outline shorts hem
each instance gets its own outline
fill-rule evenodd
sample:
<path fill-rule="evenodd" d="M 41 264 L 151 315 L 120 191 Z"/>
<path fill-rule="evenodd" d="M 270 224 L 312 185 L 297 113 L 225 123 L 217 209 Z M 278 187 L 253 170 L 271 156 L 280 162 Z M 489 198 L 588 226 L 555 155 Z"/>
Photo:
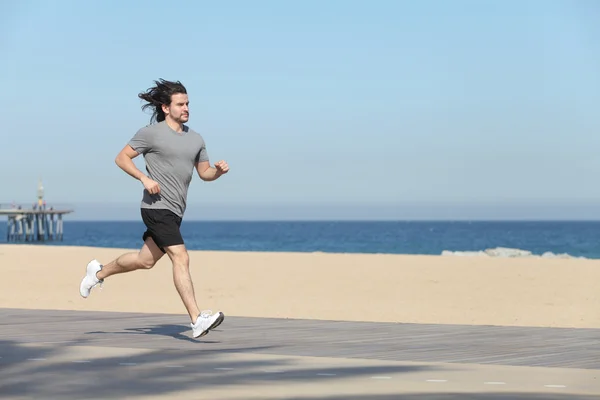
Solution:
<path fill-rule="evenodd" d="M 144 241 L 145 243 L 148 238 L 152 238 L 154 242 L 160 250 L 164 253 L 166 253 L 165 247 L 166 248 L 167 247 L 185 244 L 183 240 L 184 239 L 178 240 L 163 240 L 147 230 L 147 232 L 146 230 L 142 236 L 143 243 Z"/>

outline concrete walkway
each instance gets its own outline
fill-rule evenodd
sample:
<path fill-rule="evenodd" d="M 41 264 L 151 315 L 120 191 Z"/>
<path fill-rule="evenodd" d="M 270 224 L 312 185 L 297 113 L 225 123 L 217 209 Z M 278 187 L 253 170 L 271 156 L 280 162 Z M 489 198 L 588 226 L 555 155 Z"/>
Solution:
<path fill-rule="evenodd" d="M 185 316 L 176 315 L 0 309 L 0 398 L 89 399 L 93 398 L 188 399 L 482 399 L 562 399 L 583 400 L 600 398 L 600 330 L 588 329 L 527 328 L 475 326 L 368 323 L 228 317 L 220 328 L 199 340 L 190 339 L 191 332 Z"/>

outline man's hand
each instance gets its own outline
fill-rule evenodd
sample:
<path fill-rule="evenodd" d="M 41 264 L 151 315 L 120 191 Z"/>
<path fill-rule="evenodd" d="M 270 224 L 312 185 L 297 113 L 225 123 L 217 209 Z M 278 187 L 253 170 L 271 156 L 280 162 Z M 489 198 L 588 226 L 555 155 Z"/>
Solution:
<path fill-rule="evenodd" d="M 196 163 L 196 168 L 199 176 L 202 180 L 207 182 L 216 180 L 221 176 L 229 171 L 229 167 L 227 163 L 223 160 L 215 163 L 214 167 L 210 167 L 209 161 L 204 161 Z"/>
<path fill-rule="evenodd" d="M 160 189 L 159 184 L 155 181 L 151 179 L 146 176 L 142 176 L 140 180 L 143 184 L 146 190 L 151 194 L 156 194 L 160 193 Z"/>
<path fill-rule="evenodd" d="M 217 170 L 217 174 L 221 175 L 227 173 L 229 169 L 227 162 L 223 160 L 219 161 L 220 162 L 215 163 L 215 169 Z"/>

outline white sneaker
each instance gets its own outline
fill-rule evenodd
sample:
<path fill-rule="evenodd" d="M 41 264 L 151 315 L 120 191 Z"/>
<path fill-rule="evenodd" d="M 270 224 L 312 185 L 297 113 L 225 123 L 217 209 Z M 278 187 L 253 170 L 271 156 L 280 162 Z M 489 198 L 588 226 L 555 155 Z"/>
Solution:
<path fill-rule="evenodd" d="M 93 260 L 88 263 L 85 276 L 82 281 L 80 285 L 80 293 L 82 297 L 87 298 L 89 295 L 92 288 L 99 284 L 102 285 L 103 281 L 97 278 L 96 273 L 102 269 L 102 266 L 97 260 Z"/>
<path fill-rule="evenodd" d="M 191 324 L 192 329 L 194 338 L 202 337 L 209 333 L 210 330 L 214 329 L 220 325 L 223 321 L 225 316 L 222 312 L 218 312 L 214 315 L 210 315 L 213 313 L 209 310 L 207 311 L 203 311 L 197 319 L 195 323 Z"/>

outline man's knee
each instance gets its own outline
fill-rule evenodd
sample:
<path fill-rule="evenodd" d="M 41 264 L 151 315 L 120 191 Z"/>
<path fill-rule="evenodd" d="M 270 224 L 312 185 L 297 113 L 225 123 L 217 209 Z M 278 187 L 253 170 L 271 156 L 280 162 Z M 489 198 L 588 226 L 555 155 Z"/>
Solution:
<path fill-rule="evenodd" d="M 140 269 L 149 269 L 153 268 L 156 264 L 157 260 L 147 257 L 142 257 L 138 256 L 137 262 Z"/>
<path fill-rule="evenodd" d="M 186 250 L 183 252 L 177 253 L 173 259 L 174 265 L 181 267 L 189 267 L 189 256 Z"/>
<path fill-rule="evenodd" d="M 166 253 L 168 254 L 172 261 L 174 266 L 183 267 L 189 267 L 189 255 L 184 245 L 177 245 L 175 246 L 169 246 L 165 248 Z"/>
<path fill-rule="evenodd" d="M 144 245 L 138 254 L 137 259 L 138 267 L 142 269 L 150 269 L 154 267 L 158 261 L 162 258 L 163 254 L 159 247 L 155 243 L 152 238 L 148 238 L 145 242 Z"/>

